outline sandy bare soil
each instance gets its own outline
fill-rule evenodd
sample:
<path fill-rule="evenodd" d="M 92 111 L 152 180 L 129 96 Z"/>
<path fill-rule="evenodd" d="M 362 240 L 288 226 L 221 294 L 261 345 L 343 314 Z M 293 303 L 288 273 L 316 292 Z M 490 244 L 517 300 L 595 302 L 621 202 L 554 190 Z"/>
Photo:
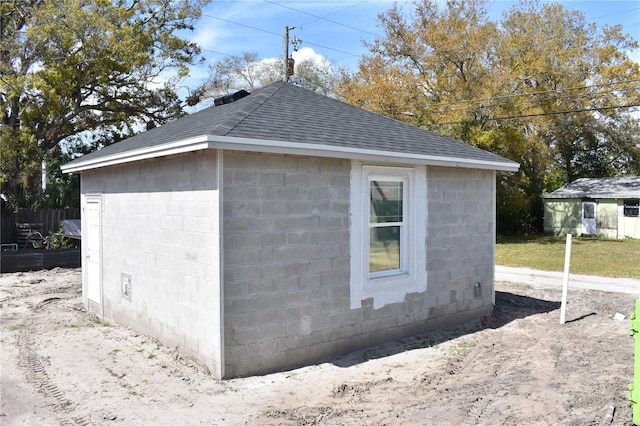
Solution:
<path fill-rule="evenodd" d="M 554 424 L 573 425 L 630 424 L 631 410 L 626 396 L 633 377 L 633 339 L 629 334 L 629 321 L 614 319 L 616 312 L 629 316 L 634 306 L 634 295 L 593 291 L 570 291 L 566 325 L 559 324 L 560 289 L 499 282 L 496 309 L 489 320 L 392 342 L 294 370 L 269 375 L 216 382 L 203 368 L 145 336 L 129 329 L 102 323 L 84 311 L 81 302 L 80 269 L 48 271 L 0 275 L 1 424 L 124 425 L 443 425 L 493 425 Z"/>

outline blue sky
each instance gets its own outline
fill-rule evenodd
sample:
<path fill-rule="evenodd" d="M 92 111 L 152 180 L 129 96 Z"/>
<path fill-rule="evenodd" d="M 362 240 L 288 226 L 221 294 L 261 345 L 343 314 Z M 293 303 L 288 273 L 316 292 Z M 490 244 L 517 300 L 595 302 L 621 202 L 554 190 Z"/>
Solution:
<path fill-rule="evenodd" d="M 308 48 L 328 59 L 337 67 L 356 69 L 359 58 L 368 52 L 362 40 L 372 41 L 383 33 L 377 25 L 377 15 L 388 10 L 394 2 L 389 0 L 214 0 L 203 10 L 203 15 L 196 25 L 196 31 L 188 36 L 202 47 L 206 62 L 194 68 L 186 84 L 192 87 L 207 76 L 209 66 L 228 56 L 241 56 L 243 52 L 257 52 L 261 59 L 282 57 L 284 26 L 295 27 L 290 32 L 290 38 L 296 37 L 301 41 L 300 48 Z M 573 1 L 548 2 L 562 4 L 569 9 L 582 11 L 588 21 L 600 24 L 622 24 L 626 33 L 631 34 L 636 40 L 640 39 L 640 0 L 614 1 Z M 490 17 L 499 19 L 503 11 L 510 9 L 517 1 L 489 1 Z M 635 60 L 640 61 L 640 48 L 631 55 Z M 401 5 L 408 5 L 408 1 L 399 1 Z"/>

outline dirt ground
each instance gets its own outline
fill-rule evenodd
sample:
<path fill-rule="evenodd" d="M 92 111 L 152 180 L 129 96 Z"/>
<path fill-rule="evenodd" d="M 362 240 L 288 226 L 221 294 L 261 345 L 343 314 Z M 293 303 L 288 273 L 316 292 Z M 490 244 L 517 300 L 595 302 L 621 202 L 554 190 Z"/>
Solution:
<path fill-rule="evenodd" d="M 222 381 L 214 380 L 205 369 L 150 338 L 123 327 L 102 323 L 84 311 L 81 301 L 80 269 L 55 270 L 0 275 L 1 425 L 43 424 L 84 425 L 511 425 L 552 424 L 574 425 L 631 424 L 631 409 L 627 400 L 628 386 L 633 380 L 633 339 L 629 334 L 629 317 L 634 305 L 634 295 L 570 289 L 566 324 L 559 324 L 561 289 L 498 282 L 494 315 L 488 320 L 380 345 L 294 370 L 269 375 Z M 615 319 L 617 312 L 626 316 L 626 320 Z"/>

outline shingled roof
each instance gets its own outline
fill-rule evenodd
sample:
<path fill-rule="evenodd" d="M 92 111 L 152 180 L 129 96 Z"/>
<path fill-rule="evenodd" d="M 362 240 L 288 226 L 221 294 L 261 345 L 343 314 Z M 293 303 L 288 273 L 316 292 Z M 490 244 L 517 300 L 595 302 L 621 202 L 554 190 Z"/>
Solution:
<path fill-rule="evenodd" d="M 551 193 L 542 195 L 544 199 L 584 198 L 640 198 L 640 177 L 607 177 L 605 178 L 584 178 L 578 179 L 563 187 Z"/>
<path fill-rule="evenodd" d="M 148 158 L 204 149 L 229 149 L 369 160 L 401 162 L 512 171 L 518 170 L 518 163 L 458 141 L 347 104 L 291 84 L 275 82 L 231 103 L 210 107 L 78 158 L 62 167 L 64 172 L 74 172 Z"/>

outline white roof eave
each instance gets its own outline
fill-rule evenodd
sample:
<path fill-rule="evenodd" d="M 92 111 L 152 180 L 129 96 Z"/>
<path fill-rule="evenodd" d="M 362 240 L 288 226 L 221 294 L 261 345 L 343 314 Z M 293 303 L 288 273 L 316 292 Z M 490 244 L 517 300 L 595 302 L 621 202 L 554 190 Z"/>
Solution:
<path fill-rule="evenodd" d="M 552 193 L 548 194 L 543 194 L 542 198 L 546 200 L 555 201 L 567 200 L 584 199 L 586 198 L 591 199 L 635 199 L 640 198 L 640 193 L 636 192 L 618 192 L 600 193 L 594 192 L 592 193 L 580 193 L 566 194 L 568 193 L 552 195 Z"/>
<path fill-rule="evenodd" d="M 505 171 L 514 172 L 519 169 L 519 164 L 511 161 L 491 161 L 429 155 L 424 155 L 337 146 L 257 139 L 207 135 L 183 140 L 99 157 L 85 161 L 80 160 L 60 167 L 64 173 L 73 173 L 147 159 L 196 151 L 206 149 L 216 149 L 312 156 L 349 159 L 364 161 L 403 163 Z"/>

